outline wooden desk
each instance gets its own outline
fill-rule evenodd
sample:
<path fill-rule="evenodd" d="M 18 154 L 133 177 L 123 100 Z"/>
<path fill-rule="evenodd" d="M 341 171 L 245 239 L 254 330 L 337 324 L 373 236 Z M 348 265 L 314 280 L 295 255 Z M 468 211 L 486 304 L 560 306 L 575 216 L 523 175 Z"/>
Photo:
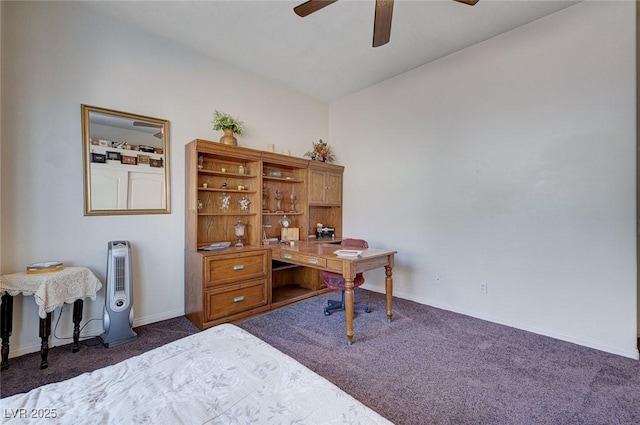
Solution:
<path fill-rule="evenodd" d="M 394 261 L 394 255 L 397 251 L 382 250 L 371 248 L 363 249 L 361 256 L 354 258 L 339 258 L 333 252 L 341 248 L 341 245 L 301 241 L 296 241 L 293 247 L 283 244 L 271 247 L 272 251 L 272 259 L 288 263 L 342 274 L 345 280 L 345 300 L 346 330 L 347 344 L 352 345 L 354 334 L 353 326 L 354 306 L 354 292 L 353 283 L 357 273 L 363 272 L 381 267 L 385 268 L 386 313 L 389 322 L 393 317 L 392 300 L 393 285 L 392 272 Z"/>
<path fill-rule="evenodd" d="M 25 296 L 34 296 L 36 303 L 39 307 L 41 348 L 41 369 L 47 368 L 48 364 L 47 358 L 49 348 L 48 344 L 51 328 L 51 312 L 65 303 L 74 303 L 73 318 L 74 327 L 72 352 L 79 352 L 79 327 L 82 317 L 83 299 L 88 297 L 94 300 L 102 284 L 88 268 L 82 267 L 65 267 L 64 269 L 56 272 L 29 274 L 23 272 L 0 276 L 0 294 L 2 294 L 2 303 L 0 307 L 0 314 L 2 321 L 0 332 L 2 342 L 0 371 L 9 368 L 8 356 L 9 352 L 9 338 L 12 332 L 13 296 L 21 294 Z"/>

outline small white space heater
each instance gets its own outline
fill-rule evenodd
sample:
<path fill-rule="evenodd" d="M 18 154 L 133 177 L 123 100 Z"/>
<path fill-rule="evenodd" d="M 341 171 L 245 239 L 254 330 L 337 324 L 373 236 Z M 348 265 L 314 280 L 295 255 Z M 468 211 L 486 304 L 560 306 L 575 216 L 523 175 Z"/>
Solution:
<path fill-rule="evenodd" d="M 132 330 L 133 318 L 133 289 L 132 274 L 131 247 L 128 241 L 113 241 L 108 243 L 105 304 L 103 316 L 103 328 L 104 332 L 100 337 L 102 344 L 108 348 L 116 346 L 136 340 L 137 334 Z"/>

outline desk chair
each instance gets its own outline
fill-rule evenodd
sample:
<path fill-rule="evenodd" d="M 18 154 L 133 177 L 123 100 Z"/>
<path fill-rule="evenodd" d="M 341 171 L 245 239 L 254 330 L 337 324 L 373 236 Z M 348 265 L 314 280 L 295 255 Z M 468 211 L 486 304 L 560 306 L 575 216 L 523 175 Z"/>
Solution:
<path fill-rule="evenodd" d="M 323 271 L 322 274 L 322 278 L 325 285 L 331 289 L 341 291 L 341 301 L 329 300 L 328 305 L 324 310 L 325 317 L 331 315 L 333 311 L 341 311 L 345 309 L 345 283 L 342 275 L 335 273 Z M 342 247 L 363 248 L 368 248 L 368 244 L 365 240 L 359 239 L 351 239 L 347 238 L 342 240 L 341 245 Z M 362 273 L 358 273 L 354 280 L 354 289 L 361 286 L 365 281 L 364 277 Z M 366 305 L 362 304 L 354 304 L 354 310 L 363 310 L 367 313 L 371 313 L 371 309 Z"/>

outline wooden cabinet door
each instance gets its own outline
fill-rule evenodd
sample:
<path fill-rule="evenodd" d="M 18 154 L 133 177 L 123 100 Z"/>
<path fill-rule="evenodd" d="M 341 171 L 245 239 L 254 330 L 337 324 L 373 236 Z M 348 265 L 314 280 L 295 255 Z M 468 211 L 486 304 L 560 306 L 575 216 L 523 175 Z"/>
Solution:
<path fill-rule="evenodd" d="M 342 182 L 342 176 L 338 174 L 328 172 L 325 174 L 324 185 L 324 200 L 325 204 L 332 205 L 340 205 L 342 198 L 341 194 Z"/>
<path fill-rule="evenodd" d="M 324 203 L 324 188 L 325 184 L 324 182 L 326 173 L 322 171 L 309 170 L 309 179 L 310 183 L 309 196 L 309 203 L 313 203 L 320 204 Z"/>
<path fill-rule="evenodd" d="M 340 205 L 342 198 L 341 189 L 342 191 L 342 175 L 334 173 L 322 171 L 310 170 L 309 176 L 310 184 L 309 203 L 313 204 L 332 205 Z"/>

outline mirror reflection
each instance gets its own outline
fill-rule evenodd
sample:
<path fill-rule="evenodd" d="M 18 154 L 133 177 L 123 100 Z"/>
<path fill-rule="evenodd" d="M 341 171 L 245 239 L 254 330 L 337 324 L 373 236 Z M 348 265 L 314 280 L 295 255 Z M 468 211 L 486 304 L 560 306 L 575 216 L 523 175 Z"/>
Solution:
<path fill-rule="evenodd" d="M 132 214 L 170 213 L 168 154 L 168 124 L 167 120 L 85 105 L 82 106 L 83 143 L 85 182 L 85 215 Z"/>

